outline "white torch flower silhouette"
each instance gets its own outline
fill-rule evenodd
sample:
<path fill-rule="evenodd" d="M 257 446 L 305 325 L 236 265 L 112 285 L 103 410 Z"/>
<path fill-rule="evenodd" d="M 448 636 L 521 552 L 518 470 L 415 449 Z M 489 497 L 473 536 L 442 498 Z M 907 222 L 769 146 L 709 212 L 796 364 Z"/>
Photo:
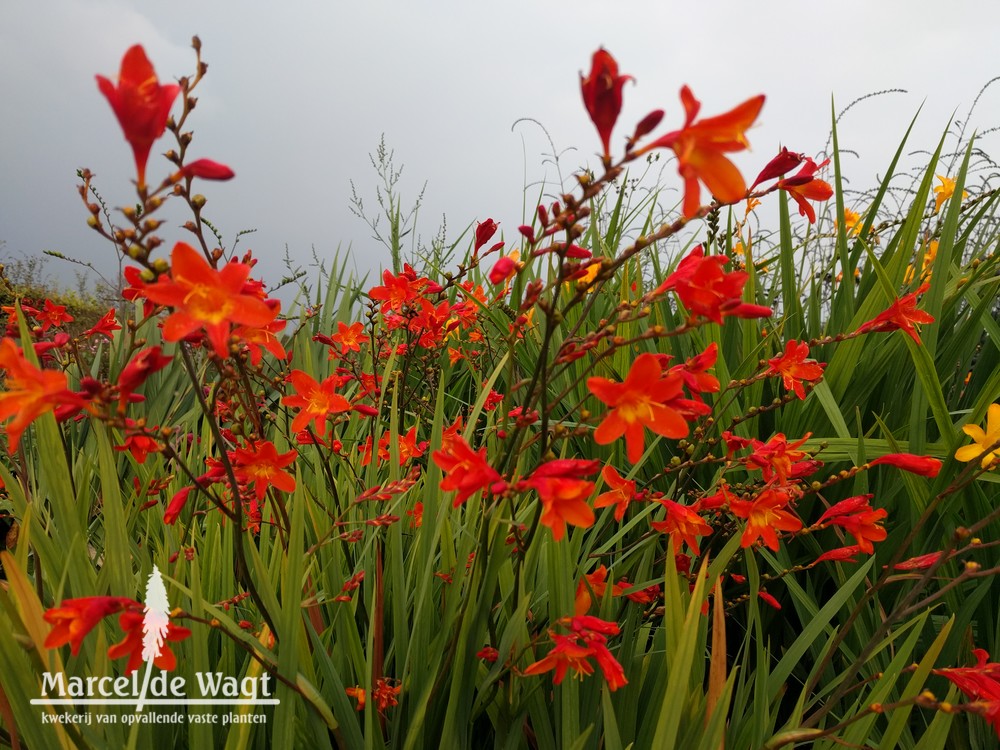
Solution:
<path fill-rule="evenodd" d="M 140 695 L 136 704 L 136 713 L 142 710 L 154 666 L 155 659 L 159 657 L 169 628 L 169 604 L 163 578 L 155 563 L 147 582 L 143 626 L 143 646 L 142 657 L 147 667 Z"/>

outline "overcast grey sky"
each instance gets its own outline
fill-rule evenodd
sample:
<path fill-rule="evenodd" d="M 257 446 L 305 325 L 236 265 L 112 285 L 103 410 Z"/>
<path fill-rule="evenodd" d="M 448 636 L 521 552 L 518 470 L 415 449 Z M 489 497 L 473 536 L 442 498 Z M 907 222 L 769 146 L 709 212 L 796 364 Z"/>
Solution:
<path fill-rule="evenodd" d="M 126 205 L 132 197 L 133 157 L 93 75 L 117 78 L 121 56 L 131 44 L 142 43 L 164 82 L 192 71 L 191 35 L 199 34 L 210 71 L 199 90 L 191 155 L 224 161 L 238 173 L 234 181 L 201 187 L 210 200 L 205 213 L 230 241 L 241 228 L 259 230 L 240 244 L 254 249 L 266 280 L 280 277 L 285 244 L 304 263 L 313 245 L 321 256 L 349 244 L 359 270 L 389 262 L 365 225 L 349 213 L 350 179 L 373 208 L 375 176 L 367 159 L 382 133 L 405 169 L 401 186 L 405 202 L 428 183 L 418 229 L 428 242 L 446 213 L 450 240 L 473 221 L 492 216 L 511 237 L 522 220 L 523 185 L 556 176 L 543 159 L 550 146 L 537 127 L 513 124 L 521 117 L 544 123 L 563 156 L 564 170 L 597 163 L 598 139 L 581 104 L 578 77 L 599 45 L 607 48 L 637 83 L 626 86 L 624 110 L 613 142 L 619 146 L 636 121 L 654 107 L 668 110 L 663 129 L 678 128 L 683 116 L 677 93 L 685 82 L 703 102 L 703 115 L 715 115 L 760 92 L 768 97 L 757 127 L 748 134 L 753 150 L 735 157 L 748 182 L 782 144 L 813 155 L 824 147 L 829 129 L 831 95 L 840 108 L 861 95 L 884 89 L 906 89 L 865 101 L 840 122 L 841 147 L 858 151 L 863 158 L 846 157 L 846 171 L 854 187 L 868 187 L 888 162 L 911 118 L 923 103 L 911 148 L 932 149 L 953 113 L 963 120 L 982 86 L 999 73 L 1000 3 L 918 0 L 815 2 L 800 0 L 677 2 L 673 0 L 555 3 L 520 0 L 492 3 L 450 0 L 419 2 L 213 2 L 189 0 L 155 3 L 118 0 L 3 0 L 0 4 L 0 234 L 6 256 L 56 250 L 114 269 L 113 248 L 85 227 L 85 213 L 75 190 L 75 169 L 86 165 L 98 175 L 97 185 L 111 206 Z M 986 90 L 969 125 L 983 132 L 1000 124 L 1000 82 Z M 166 174 L 165 142 L 150 158 L 149 181 Z M 989 133 L 981 146 L 1000 160 L 999 134 Z M 186 233 L 164 229 L 167 249 Z M 668 168 L 666 186 L 680 186 L 674 169 Z"/>

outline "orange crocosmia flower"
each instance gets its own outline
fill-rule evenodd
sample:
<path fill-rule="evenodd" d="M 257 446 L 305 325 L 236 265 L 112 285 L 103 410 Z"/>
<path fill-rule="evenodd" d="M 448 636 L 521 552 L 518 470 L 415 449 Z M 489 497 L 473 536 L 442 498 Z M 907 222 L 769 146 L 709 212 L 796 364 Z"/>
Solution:
<path fill-rule="evenodd" d="M 775 480 L 780 484 L 785 484 L 795 473 L 800 461 L 809 455 L 806 451 L 798 450 L 812 434 L 808 433 L 798 441 L 789 444 L 786 437 L 783 433 L 778 433 L 765 443 L 753 440 L 754 452 L 744 460 L 749 468 L 757 468 L 762 471 L 764 480 L 769 483 Z"/>
<path fill-rule="evenodd" d="M 700 316 L 721 324 L 724 315 L 745 318 L 770 317 L 773 310 L 764 306 L 742 302 L 743 287 L 750 275 L 742 271 L 725 272 L 721 269 L 729 260 L 725 255 L 705 256 L 703 247 L 699 244 L 679 263 L 675 271 L 662 282 L 653 293 L 654 297 L 673 288 L 684 305 L 695 317 Z"/>
<path fill-rule="evenodd" d="M 257 501 L 261 500 L 270 486 L 285 492 L 294 492 L 296 485 L 294 476 L 282 470 L 294 462 L 298 455 L 294 449 L 284 454 L 278 454 L 274 444 L 269 441 L 251 443 L 248 447 L 237 449 L 230 453 L 236 479 L 243 484 L 253 484 Z"/>
<path fill-rule="evenodd" d="M 700 555 L 697 537 L 709 535 L 713 528 L 707 523 L 691 508 L 667 499 L 660 499 L 656 500 L 666 509 L 666 516 L 664 520 L 651 522 L 651 526 L 658 531 L 680 539 L 681 543 L 686 543 L 690 550 L 696 555 Z M 681 545 L 677 544 L 675 548 L 678 553 L 681 549 Z"/>
<path fill-rule="evenodd" d="M 776 531 L 796 532 L 802 529 L 802 523 L 797 517 L 785 509 L 791 498 L 787 492 L 774 488 L 763 490 L 752 502 L 735 499 L 730 503 L 730 510 L 738 517 L 747 519 L 747 525 L 741 538 L 741 546 L 745 548 L 754 544 L 759 540 L 763 540 L 764 544 L 773 551 L 777 551 L 780 545 Z"/>
<path fill-rule="evenodd" d="M 794 392 L 799 399 L 805 399 L 805 393 L 802 383 L 818 381 L 822 377 L 825 364 L 807 359 L 809 352 L 808 343 L 792 340 L 787 343 L 784 354 L 769 360 L 770 368 L 766 375 L 781 375 L 785 389 Z"/>
<path fill-rule="evenodd" d="M 428 443 L 424 440 L 417 444 L 416 437 L 416 426 L 414 426 L 404 435 L 399 435 L 398 444 L 400 466 L 415 458 L 418 458 L 423 455 L 427 447 Z"/>
<path fill-rule="evenodd" d="M 356 322 L 348 326 L 343 323 L 338 321 L 338 332 L 330 337 L 332 341 L 341 345 L 341 355 L 345 354 L 349 351 L 360 352 L 360 345 L 365 341 L 364 328 L 361 322 Z"/>
<path fill-rule="evenodd" d="M 9 338 L 4 338 L 0 343 L 0 366 L 6 373 L 3 389 L 0 393 L 0 421 L 13 417 L 5 429 L 8 436 L 8 450 L 11 455 L 17 450 L 21 435 L 36 418 L 59 407 L 65 407 L 71 410 L 82 408 L 86 403 L 83 396 L 68 390 L 65 372 L 39 369 L 25 358 L 22 350 Z"/>
<path fill-rule="evenodd" d="M 843 528 L 855 538 L 858 549 L 868 554 L 874 553 L 873 541 L 883 541 L 887 535 L 886 530 L 878 523 L 887 517 L 887 512 L 883 509 L 873 510 L 869 503 L 873 495 L 867 494 L 849 498 L 835 504 L 822 515 L 817 524 L 825 523 Z"/>
<path fill-rule="evenodd" d="M 296 432 L 306 429 L 310 422 L 314 422 L 314 431 L 322 437 L 326 431 L 325 421 L 329 415 L 349 411 L 352 405 L 345 397 L 335 392 L 340 382 L 340 377 L 332 375 L 320 383 L 302 370 L 293 370 L 286 379 L 297 392 L 293 395 L 284 396 L 281 400 L 281 404 L 301 409 L 292 422 L 291 431 Z"/>
<path fill-rule="evenodd" d="M 260 365 L 263 353 L 265 349 L 280 361 L 286 360 L 287 354 L 277 335 L 287 326 L 287 321 L 275 319 L 263 327 L 256 327 L 240 326 L 233 330 L 232 334 L 248 347 L 251 364 L 255 367 Z"/>
<path fill-rule="evenodd" d="M 470 447 L 463 437 L 459 436 L 457 432 L 448 436 L 447 441 L 442 435 L 442 449 L 432 453 L 432 459 L 445 475 L 439 486 L 443 491 L 458 491 L 452 506 L 459 507 L 472 495 L 481 490 L 502 483 L 502 477 L 485 459 L 485 446 L 477 452 Z"/>
<path fill-rule="evenodd" d="M 683 128 L 664 135 L 636 152 L 637 157 L 657 147 L 672 148 L 677 156 L 679 173 L 685 182 L 683 214 L 687 219 L 696 216 L 700 206 L 700 180 L 720 203 L 732 203 L 742 200 L 747 192 L 746 183 L 736 166 L 722 154 L 741 151 L 749 146 L 744 133 L 756 120 L 766 98 L 762 95 L 751 98 L 726 113 L 694 122 L 702 105 L 685 85 L 680 95 L 687 116 Z"/>
<path fill-rule="evenodd" d="M 636 481 L 623 479 L 615 468 L 609 464 L 602 469 L 601 475 L 606 485 L 612 489 L 597 496 L 594 502 L 594 508 L 615 507 L 614 514 L 615 520 L 620 522 L 624 517 L 628 506 L 635 496 L 636 490 Z"/>
<path fill-rule="evenodd" d="M 678 410 L 667 404 L 682 395 L 683 378 L 676 374 L 669 374 L 664 378 L 659 358 L 651 353 L 642 353 L 633 363 L 624 381 L 619 383 L 600 377 L 588 377 L 587 387 L 598 399 L 612 408 L 594 432 L 594 440 L 600 445 L 607 445 L 624 435 L 629 462 L 636 463 L 641 459 L 644 446 L 644 427 L 667 438 L 680 438 L 688 435 L 688 424 Z"/>
<path fill-rule="evenodd" d="M 805 162 L 797 173 L 791 177 L 777 181 L 777 187 L 788 192 L 798 205 L 800 215 L 806 216 L 811 224 L 816 222 L 816 213 L 809 201 L 827 201 L 833 194 L 833 189 L 829 183 L 814 177 L 815 172 L 828 165 L 829 159 L 817 165 L 811 158 L 806 157 Z"/>
<path fill-rule="evenodd" d="M 899 298 L 884 311 L 871 320 L 863 324 L 857 329 L 857 333 L 880 332 L 888 332 L 898 330 L 902 330 L 914 340 L 918 345 L 921 343 L 914 324 L 926 324 L 935 322 L 934 317 L 922 310 L 917 310 L 917 296 L 922 294 L 930 288 L 930 283 L 924 283 L 916 291 Z"/>
<path fill-rule="evenodd" d="M 526 479 L 518 484 L 519 489 L 531 488 L 537 492 L 543 507 L 540 522 L 551 529 L 554 540 L 559 542 L 565 534 L 567 524 L 584 528 L 591 527 L 595 518 L 593 510 L 586 501 L 594 490 L 594 482 L 579 478 L 597 472 L 601 462 L 595 460 L 569 459 L 557 459 L 541 465 Z"/>
<path fill-rule="evenodd" d="M 53 626 L 44 643 L 45 648 L 57 648 L 69 643 L 74 656 L 78 654 L 83 638 L 105 617 L 118 612 L 131 605 L 141 606 L 138 602 L 124 597 L 95 596 L 64 600 L 58 607 L 47 610 L 43 615 L 43 619 Z"/>
<path fill-rule="evenodd" d="M 619 75 L 617 62 L 610 53 L 601 48 L 592 56 L 592 66 L 589 76 L 580 75 L 582 97 L 588 113 L 597 130 L 602 143 L 604 157 L 606 161 L 610 159 L 610 141 L 612 132 L 622 107 L 622 89 L 627 80 L 633 80 L 631 76 Z"/>
<path fill-rule="evenodd" d="M 345 694 L 349 697 L 355 698 L 356 702 L 356 710 L 360 711 L 364 710 L 366 703 L 366 693 L 365 689 L 359 686 L 345 688 Z"/>
<path fill-rule="evenodd" d="M 245 293 L 244 288 L 251 269 L 245 263 L 229 262 L 219 271 L 212 268 L 202 255 L 188 244 L 179 241 L 172 250 L 170 279 L 160 278 L 157 283 L 146 286 L 143 291 L 146 297 L 156 303 L 173 307 L 174 311 L 163 324 L 163 336 L 166 341 L 179 341 L 198 329 L 205 330 L 216 354 L 223 359 L 229 356 L 228 343 L 233 324 L 258 328 L 266 326 L 274 320 L 279 312 L 255 295 Z"/>
<path fill-rule="evenodd" d="M 108 656 L 112 659 L 128 656 L 125 673 L 130 674 L 143 665 L 144 631 L 143 627 L 144 615 L 142 609 L 129 609 L 120 615 L 119 624 L 125 633 L 124 639 L 108 648 Z M 154 665 L 161 670 L 170 671 L 176 668 L 176 657 L 167 643 L 163 642 L 160 647 L 160 654 L 154 660 Z M 192 634 L 189 629 L 170 623 L 164 641 L 180 642 Z"/>
<path fill-rule="evenodd" d="M 172 104 L 181 90 L 177 84 L 160 85 L 153 67 L 140 44 L 128 49 L 122 59 L 117 87 L 104 76 L 96 75 L 99 89 L 109 102 L 123 130 L 126 139 L 132 147 L 137 170 L 139 188 L 143 189 L 145 185 L 145 169 L 152 145 L 164 133 Z"/>
<path fill-rule="evenodd" d="M 602 565 L 593 572 L 586 575 L 579 581 L 575 597 L 575 612 L 577 616 L 584 615 L 588 612 L 592 603 L 591 593 L 600 600 L 604 598 L 607 588 L 607 567 Z M 612 584 L 611 591 L 612 598 L 620 596 L 631 586 L 626 583 Z"/>

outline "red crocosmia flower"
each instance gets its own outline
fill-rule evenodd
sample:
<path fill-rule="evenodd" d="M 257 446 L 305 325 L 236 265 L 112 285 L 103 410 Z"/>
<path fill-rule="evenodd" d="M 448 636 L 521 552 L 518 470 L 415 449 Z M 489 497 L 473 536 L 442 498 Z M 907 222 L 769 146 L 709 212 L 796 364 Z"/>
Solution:
<path fill-rule="evenodd" d="M 796 468 L 801 460 L 807 456 L 808 452 L 797 449 L 805 443 L 812 434 L 808 433 L 798 441 L 789 444 L 786 437 L 783 433 L 778 433 L 765 443 L 753 439 L 754 452 L 744 460 L 748 468 L 757 468 L 762 471 L 764 480 L 769 483 L 776 480 L 778 484 L 786 484 L 789 478 L 796 474 Z"/>
<path fill-rule="evenodd" d="M 768 605 L 777 610 L 781 610 L 782 606 L 774 596 L 763 590 L 758 591 L 758 597 Z"/>
<path fill-rule="evenodd" d="M 164 356 L 159 346 L 155 346 L 140 351 L 129 361 L 118 376 L 117 383 L 119 394 L 119 411 L 124 411 L 126 404 L 136 389 L 140 387 L 150 375 L 163 368 L 172 361 L 172 357 Z"/>
<path fill-rule="evenodd" d="M 12 456 L 17 450 L 21 435 L 33 421 L 43 414 L 58 408 L 63 419 L 85 406 L 86 402 L 82 396 L 69 390 L 65 372 L 39 369 L 25 358 L 23 352 L 11 338 L 4 338 L 0 343 L 0 369 L 7 371 L 0 399 L 0 421 L 13 417 L 5 429 L 8 436 L 8 451 Z"/>
<path fill-rule="evenodd" d="M 692 250 L 678 265 L 676 270 L 654 291 L 654 296 L 674 288 L 683 305 L 695 316 L 701 316 L 721 324 L 724 315 L 746 318 L 769 317 L 773 311 L 767 307 L 742 302 L 743 288 L 749 276 L 744 271 L 723 272 L 722 267 L 729 261 L 725 255 L 705 256 L 703 248 L 700 244 Z"/>
<path fill-rule="evenodd" d="M 372 697 L 380 712 L 384 712 L 389 707 L 398 705 L 398 697 L 401 691 L 401 685 L 393 685 L 391 678 L 386 678 L 382 677 L 377 679 L 372 691 Z"/>
<path fill-rule="evenodd" d="M 189 496 L 194 487 L 190 486 L 183 488 L 174 495 L 167 507 L 164 513 L 164 524 L 169 525 L 175 523 L 186 504 Z"/>
<path fill-rule="evenodd" d="M 594 509 L 615 506 L 614 515 L 615 520 L 620 522 L 624 517 L 628 506 L 635 496 L 636 490 L 636 481 L 623 479 L 615 468 L 609 464 L 602 469 L 601 475 L 606 485 L 612 489 L 597 496 L 594 502 Z"/>
<path fill-rule="evenodd" d="M 781 375 L 785 389 L 794 392 L 799 399 L 805 399 L 805 393 L 802 382 L 815 382 L 822 378 L 825 363 L 821 363 L 807 359 L 809 354 L 809 347 L 807 343 L 792 340 L 787 343 L 784 354 L 769 360 L 770 367 L 766 375 Z"/>
<path fill-rule="evenodd" d="M 442 439 L 442 449 L 432 453 L 432 459 L 445 475 L 439 486 L 443 491 L 458 491 L 452 506 L 457 507 L 461 505 L 472 495 L 481 490 L 495 486 L 503 481 L 501 476 L 485 459 L 486 450 L 484 446 L 477 452 L 472 450 L 463 437 L 454 434 L 446 440 Z"/>
<path fill-rule="evenodd" d="M 35 316 L 38 320 L 41 326 L 43 332 L 55 327 L 59 327 L 68 322 L 72 322 L 76 319 L 66 312 L 66 307 L 62 305 L 57 305 L 50 300 L 46 299 L 42 310 L 36 311 Z"/>
<path fill-rule="evenodd" d="M 403 272 L 396 276 L 386 269 L 383 273 L 383 279 L 384 285 L 375 287 L 369 290 L 368 295 L 371 299 L 382 302 L 380 310 L 384 315 L 387 311 L 402 312 L 404 307 L 417 298 L 421 291 L 427 285 L 427 279 L 419 278 L 409 265 L 405 263 Z"/>
<path fill-rule="evenodd" d="M 477 652 L 476 657 L 483 660 L 491 663 L 495 663 L 498 660 L 499 654 L 498 650 L 490 646 L 485 646 Z"/>
<path fill-rule="evenodd" d="M 122 60 L 117 87 L 108 79 L 100 75 L 96 76 L 99 88 L 110 104 L 133 150 L 140 189 L 145 187 L 145 169 L 152 144 L 164 133 L 172 105 L 181 89 L 177 84 L 160 85 L 152 65 L 140 45 L 136 45 L 127 50 Z"/>
<path fill-rule="evenodd" d="M 778 489 L 771 488 L 763 491 L 752 501 L 733 499 L 730 504 L 730 510 L 738 517 L 747 519 L 747 525 L 741 538 L 741 546 L 745 548 L 754 544 L 761 539 L 767 547 L 776 552 L 780 546 L 777 531 L 795 532 L 801 530 L 803 524 L 797 517 L 785 509 L 791 499 L 788 493 Z"/>
<path fill-rule="evenodd" d="M 482 222 L 478 222 L 476 226 L 474 252 L 478 252 L 494 235 L 497 231 L 498 225 L 491 217 Z"/>
<path fill-rule="evenodd" d="M 784 146 L 777 156 L 770 161 L 759 174 L 750 188 L 752 192 L 756 186 L 762 183 L 781 176 L 787 173 L 799 165 L 806 158 L 803 154 L 791 152 Z"/>
<path fill-rule="evenodd" d="M 143 625 L 144 615 L 140 604 L 138 609 L 130 609 L 122 613 L 119 618 L 119 624 L 125 633 L 123 640 L 111 646 L 108 651 L 109 658 L 117 659 L 127 655 L 128 659 L 125 670 L 125 674 L 130 674 L 143 665 L 144 635 Z M 176 658 L 168 644 L 165 642 L 160 646 L 160 654 L 154 660 L 154 665 L 161 670 L 170 671 L 176 668 Z M 192 634 L 189 629 L 169 623 L 164 641 L 177 642 L 184 640 Z"/>
<path fill-rule="evenodd" d="M 899 298 L 884 311 L 871 320 L 863 324 L 857 329 L 857 333 L 878 332 L 888 332 L 898 330 L 902 330 L 908 335 L 919 345 L 920 341 L 915 324 L 929 324 L 935 321 L 934 317 L 922 310 L 916 309 L 917 297 L 927 291 L 930 287 L 930 282 L 922 284 L 916 291 Z"/>
<path fill-rule="evenodd" d="M 205 330 L 216 354 L 223 359 L 229 356 L 228 345 L 232 324 L 263 328 L 274 320 L 278 311 L 254 295 L 244 293 L 244 286 L 251 270 L 248 265 L 235 262 L 228 263 L 219 271 L 212 268 L 202 255 L 189 245 L 179 242 L 174 247 L 171 258 L 171 278 L 167 280 L 161 277 L 157 283 L 145 287 L 144 292 L 147 298 L 159 304 L 173 307 L 174 311 L 163 324 L 163 336 L 166 341 L 178 341 L 201 328 Z"/>
<path fill-rule="evenodd" d="M 116 319 L 116 310 L 112 308 L 91 328 L 84 332 L 83 336 L 90 337 L 97 335 L 102 335 L 106 337 L 110 340 L 114 331 L 121 330 L 121 326 Z"/>
<path fill-rule="evenodd" d="M 489 274 L 489 280 L 494 286 L 498 286 L 504 283 L 517 272 L 520 265 L 511 255 L 506 255 L 497 260 Z"/>
<path fill-rule="evenodd" d="M 631 601 L 641 604 L 649 604 L 659 600 L 662 594 L 659 586 L 655 584 L 651 586 L 640 590 L 631 591 L 626 593 L 625 597 Z"/>
<path fill-rule="evenodd" d="M 655 129 L 661 122 L 665 114 L 664 110 L 658 109 L 650 112 L 637 123 L 635 130 L 628 142 L 630 148 L 636 143 Z"/>
<path fill-rule="evenodd" d="M 531 488 L 537 492 L 543 507 L 540 522 L 551 529 L 554 540 L 558 542 L 564 537 L 567 524 L 588 529 L 593 524 L 595 516 L 593 510 L 586 501 L 594 490 L 595 483 L 579 478 L 596 472 L 600 467 L 600 462 L 580 459 L 557 459 L 541 465 L 529 477 L 518 484 L 519 489 Z"/>
<path fill-rule="evenodd" d="M 765 100 L 763 95 L 753 97 L 726 113 L 694 122 L 702 105 L 685 85 L 680 94 L 686 115 L 685 124 L 681 130 L 668 133 L 639 150 L 637 156 L 659 147 L 672 148 L 677 156 L 679 172 L 685 183 L 683 214 L 687 219 L 696 215 L 700 206 L 699 179 L 721 203 L 733 203 L 742 199 L 747 191 L 745 182 L 737 167 L 722 154 L 745 150 L 749 145 L 744 134 L 757 118 Z"/>
<path fill-rule="evenodd" d="M 712 495 L 704 495 L 698 498 L 695 503 L 690 506 L 692 510 L 696 511 L 717 510 L 723 508 L 728 507 L 736 497 L 730 490 L 728 485 L 724 482 L 720 482 L 717 492 Z"/>
<path fill-rule="evenodd" d="M 823 553 L 815 561 L 815 563 L 826 561 L 844 562 L 857 563 L 857 556 L 863 552 L 858 545 L 853 545 L 834 549 Z"/>
<path fill-rule="evenodd" d="M 157 440 L 150 436 L 142 434 L 132 434 L 127 437 L 122 445 L 113 448 L 119 451 L 130 451 L 137 463 L 144 464 L 147 458 L 149 453 L 160 453 L 161 447 Z"/>
<path fill-rule="evenodd" d="M 669 371 L 678 373 L 683 379 L 689 390 L 694 394 L 703 393 L 714 393 L 719 391 L 720 383 L 714 375 L 709 374 L 707 370 L 715 365 L 717 359 L 718 349 L 716 342 L 712 342 L 703 352 L 686 360 L 684 364 L 672 367 Z"/>
<path fill-rule="evenodd" d="M 1000 739 L 1000 663 L 990 663 L 988 652 L 982 649 L 974 649 L 972 653 L 978 659 L 975 667 L 934 669 L 934 673 L 945 677 L 953 683 L 970 699 L 974 701 L 979 713 L 989 722 Z"/>
<path fill-rule="evenodd" d="M 145 293 L 145 289 L 150 285 L 142 279 L 143 270 L 137 267 L 129 266 L 123 270 L 123 275 L 125 280 L 129 285 L 122 290 L 122 297 L 127 301 L 133 302 L 143 298 L 143 317 L 149 317 L 157 305 L 149 299 L 144 299 Z"/>
<path fill-rule="evenodd" d="M 330 337 L 331 341 L 341 346 L 341 355 L 345 354 L 349 351 L 360 352 L 360 347 L 366 340 L 364 327 L 361 322 L 352 323 L 350 326 L 338 321 L 338 333 L 334 334 Z"/>
<path fill-rule="evenodd" d="M 45 648 L 57 648 L 69 643 L 74 656 L 78 654 L 83 638 L 105 617 L 118 612 L 130 605 L 141 606 L 134 600 L 122 597 L 96 596 L 64 600 L 59 607 L 47 610 L 43 615 L 43 619 L 53 626 L 44 643 Z"/>
<path fill-rule="evenodd" d="M 677 503 L 671 500 L 661 498 L 657 500 L 666 510 L 665 520 L 651 522 L 651 526 L 658 531 L 669 535 L 685 543 L 695 555 L 700 555 L 697 537 L 709 535 L 713 528 L 701 518 L 692 508 Z M 681 544 L 675 544 L 675 550 L 680 552 Z"/>
<path fill-rule="evenodd" d="M 892 569 L 899 570 L 923 570 L 928 568 L 937 563 L 942 558 L 942 552 L 938 551 L 913 557 L 894 565 Z"/>
<path fill-rule="evenodd" d="M 208 159 L 199 159 L 184 166 L 177 175 L 177 180 L 188 177 L 219 181 L 225 181 L 233 178 L 235 174 L 228 166 Z"/>
<path fill-rule="evenodd" d="M 296 485 L 294 476 L 282 470 L 294 462 L 298 455 L 294 449 L 284 454 L 278 454 L 274 444 L 269 441 L 252 443 L 244 448 L 238 448 L 230 454 L 236 478 L 241 483 L 254 485 L 257 501 L 261 500 L 270 486 L 285 492 L 294 492 Z"/>
<path fill-rule="evenodd" d="M 799 172 L 791 177 L 777 181 L 777 187 L 788 192 L 798 205 L 800 215 L 807 216 L 810 223 L 815 223 L 816 219 L 815 210 L 808 201 L 827 201 L 833 194 L 833 189 L 829 183 L 814 177 L 815 172 L 828 165 L 829 159 L 817 165 L 812 159 L 807 157 Z"/>
<path fill-rule="evenodd" d="M 883 541 L 887 535 L 885 530 L 879 523 L 889 515 L 884 509 L 873 510 L 868 501 L 874 496 L 868 494 L 849 498 L 837 503 L 826 511 L 819 520 L 819 524 L 825 523 L 843 528 L 855 538 L 857 546 L 861 551 L 870 554 L 874 552 L 873 541 Z"/>
<path fill-rule="evenodd" d="M 588 113 L 597 130 L 602 143 L 604 159 L 610 161 L 610 141 L 613 129 L 618 118 L 622 107 L 622 90 L 626 81 L 634 79 L 630 76 L 619 75 L 617 62 L 610 53 L 601 48 L 593 54 L 590 74 L 585 78 L 580 75 L 582 97 Z"/>
<path fill-rule="evenodd" d="M 315 432 L 322 437 L 326 431 L 325 421 L 329 415 L 349 411 L 352 404 L 344 397 L 334 391 L 340 384 L 340 377 L 332 375 L 319 383 L 302 370 L 293 370 L 287 379 L 297 394 L 282 397 L 281 404 L 301 409 L 292 422 L 291 429 L 295 432 L 306 429 L 309 423 L 313 421 Z"/>
<path fill-rule="evenodd" d="M 894 466 L 908 472 L 931 478 L 936 477 L 942 466 L 942 461 L 932 457 L 903 453 L 898 454 L 890 454 L 880 457 L 868 462 L 869 466 L 874 466 L 883 464 Z"/>
<path fill-rule="evenodd" d="M 689 426 L 679 411 L 668 403 L 682 395 L 683 378 L 676 374 L 668 374 L 664 377 L 658 356 L 651 353 L 642 353 L 633 363 L 624 381 L 619 383 L 600 377 L 588 377 L 587 387 L 599 400 L 612 408 L 594 432 L 595 443 L 606 445 L 625 435 L 627 455 L 630 462 L 637 463 L 641 458 L 644 447 L 644 427 L 667 438 L 681 438 L 688 434 Z"/>
<path fill-rule="evenodd" d="M 557 634 L 552 634 L 551 637 L 555 645 L 548 655 L 528 666 L 521 674 L 531 676 L 554 670 L 553 683 L 557 685 L 561 683 L 569 669 L 573 669 L 578 677 L 592 674 L 594 669 L 587 659 L 593 654 L 593 649 L 589 646 L 581 646 L 575 638 Z"/>

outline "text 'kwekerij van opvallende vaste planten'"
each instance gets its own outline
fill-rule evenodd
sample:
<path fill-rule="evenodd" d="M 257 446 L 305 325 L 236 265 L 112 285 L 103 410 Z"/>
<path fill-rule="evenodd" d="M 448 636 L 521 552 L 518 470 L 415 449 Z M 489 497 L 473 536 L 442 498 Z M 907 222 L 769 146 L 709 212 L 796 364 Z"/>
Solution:
<path fill-rule="evenodd" d="M 141 46 L 126 51 L 117 81 L 96 79 L 136 157 L 135 195 L 110 211 L 89 169 L 78 173 L 89 226 L 112 242 L 125 260 L 123 299 L 85 330 L 54 300 L 19 298 L 8 308 L 0 347 L 3 508 L 9 530 L 3 553 L 0 742 L 11 747 L 680 748 L 994 747 L 1000 728 L 1000 591 L 995 467 L 1000 451 L 1000 329 L 997 325 L 996 192 L 968 184 L 973 141 L 944 169 L 941 140 L 903 210 L 885 214 L 887 180 L 860 205 L 845 206 L 837 148 L 822 161 L 784 148 L 749 183 L 735 163 L 766 100 L 758 95 L 711 115 L 686 85 L 677 105 L 644 116 L 623 142 L 616 131 L 627 77 L 609 52 L 598 49 L 580 82 L 583 104 L 600 137 L 602 170 L 578 173 L 574 189 L 542 199 L 529 222 L 505 233 L 492 217 L 475 222 L 464 257 L 395 259 L 374 287 L 355 280 L 335 258 L 325 292 L 287 310 L 254 272 L 254 254 L 226 248 L 205 213 L 204 184 L 235 177 L 224 163 L 188 157 L 196 89 L 207 72 L 196 37 L 194 74 L 162 84 Z M 666 210 L 623 189 L 628 169 L 663 157 L 675 162 L 684 197 Z M 757 207 L 777 202 L 778 230 L 762 228 Z M 191 216 L 179 227 L 161 218 L 166 204 Z"/>

